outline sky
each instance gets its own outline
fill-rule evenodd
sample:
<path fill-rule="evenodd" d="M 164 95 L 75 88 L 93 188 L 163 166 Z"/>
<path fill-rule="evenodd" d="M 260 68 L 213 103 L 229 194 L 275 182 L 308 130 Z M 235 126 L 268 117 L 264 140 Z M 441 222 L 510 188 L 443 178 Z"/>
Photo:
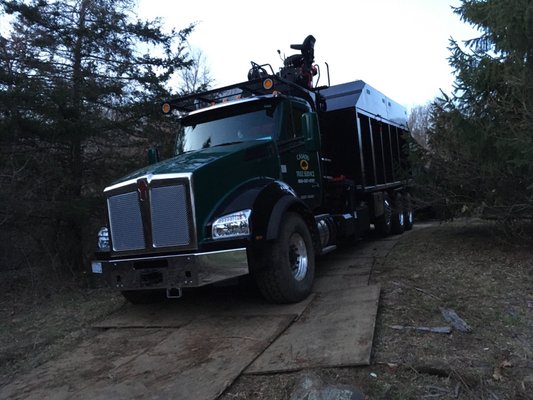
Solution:
<path fill-rule="evenodd" d="M 426 104 L 440 94 L 440 89 L 450 94 L 454 79 L 453 72 L 447 61 L 449 54 L 449 39 L 453 38 L 460 42 L 480 35 L 475 29 L 461 21 L 451 8 L 460 5 L 460 0 L 309 0 L 305 1 L 275 0 L 258 2 L 238 0 L 199 0 L 189 1 L 163 0 L 139 0 L 138 16 L 143 19 L 162 18 L 166 28 L 181 29 L 194 22 L 198 25 L 189 37 L 189 44 L 203 53 L 210 75 L 214 80 L 214 87 L 221 87 L 245 80 L 252 61 L 261 64 L 270 63 L 276 73 L 283 64 L 277 51 L 286 56 L 297 53 L 289 45 L 301 43 L 310 33 L 316 38 L 315 61 L 323 72 L 319 85 L 327 84 L 326 63 L 329 63 L 330 81 L 333 85 L 361 79 L 386 95 L 409 109 L 414 106 Z"/>

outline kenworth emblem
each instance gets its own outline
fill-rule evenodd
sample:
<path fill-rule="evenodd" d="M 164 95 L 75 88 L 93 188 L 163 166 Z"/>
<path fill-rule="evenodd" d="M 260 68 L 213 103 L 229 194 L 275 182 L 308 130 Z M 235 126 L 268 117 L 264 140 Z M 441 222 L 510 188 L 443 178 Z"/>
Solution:
<path fill-rule="evenodd" d="M 137 187 L 138 197 L 140 202 L 144 202 L 147 200 L 148 196 L 148 185 L 146 179 L 142 179 L 137 181 Z"/>

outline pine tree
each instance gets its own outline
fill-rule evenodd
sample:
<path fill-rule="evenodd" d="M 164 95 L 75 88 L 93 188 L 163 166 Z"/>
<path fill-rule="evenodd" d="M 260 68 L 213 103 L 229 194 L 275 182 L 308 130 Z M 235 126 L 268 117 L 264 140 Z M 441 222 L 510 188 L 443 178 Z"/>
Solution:
<path fill-rule="evenodd" d="M 463 43 L 451 40 L 449 61 L 456 74 L 454 91 L 451 96 L 445 95 L 434 103 L 430 134 L 431 149 L 425 160 L 431 167 L 430 180 L 423 183 L 433 196 L 448 204 L 454 210 L 500 210 L 499 215 L 510 217 L 531 213 L 533 209 L 533 17 L 533 0 L 463 0 L 461 6 L 455 9 L 460 18 L 478 29 L 481 36 Z"/>
<path fill-rule="evenodd" d="M 9 35 L 0 38 L 0 134 L 2 150 L 2 171 L 11 170 L 14 174 L 1 174 L 13 188 L 1 206 L 6 222 L 16 223 L 22 216 L 26 224 L 44 223 L 54 227 L 55 236 L 48 244 L 48 252 L 60 254 L 63 265 L 79 266 L 82 258 L 82 240 L 91 209 L 91 196 L 102 189 L 101 183 L 126 168 L 125 163 L 117 164 L 105 152 L 106 148 L 160 140 L 162 125 L 158 104 L 170 95 L 168 85 L 175 74 L 190 64 L 185 48 L 187 38 L 193 29 L 192 25 L 178 31 L 164 32 L 160 20 L 142 21 L 134 14 L 135 0 L 0 0 L 0 9 L 14 18 Z M 137 157 L 132 160 L 132 153 L 124 150 L 126 163 L 139 164 Z M 120 154 L 118 147 L 112 154 Z"/>

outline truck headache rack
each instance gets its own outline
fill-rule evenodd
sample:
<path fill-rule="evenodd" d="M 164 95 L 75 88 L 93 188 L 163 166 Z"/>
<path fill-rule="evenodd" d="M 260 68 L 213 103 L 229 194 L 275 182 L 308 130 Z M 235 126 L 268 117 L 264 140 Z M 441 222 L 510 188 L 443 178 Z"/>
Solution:
<path fill-rule="evenodd" d="M 199 93 L 196 93 L 175 98 L 163 104 L 162 108 L 164 113 L 167 114 L 174 110 L 181 112 L 187 113 L 217 104 L 248 97 L 266 95 L 270 95 L 276 93 L 291 96 L 295 96 L 304 98 L 315 108 L 315 98 L 314 93 L 292 82 L 283 79 L 276 75 L 268 75 L 263 77 Z"/>

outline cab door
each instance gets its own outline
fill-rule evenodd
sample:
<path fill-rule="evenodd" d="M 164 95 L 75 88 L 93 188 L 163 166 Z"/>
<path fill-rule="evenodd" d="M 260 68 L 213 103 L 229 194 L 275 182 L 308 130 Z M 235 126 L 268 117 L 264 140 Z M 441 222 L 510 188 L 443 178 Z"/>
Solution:
<path fill-rule="evenodd" d="M 280 156 L 282 177 L 285 182 L 296 191 L 299 197 L 312 209 L 320 206 L 322 195 L 321 175 L 319 157 L 318 152 L 313 152 L 307 151 L 304 141 L 304 134 L 302 130 L 302 115 L 311 110 L 303 104 L 287 101 L 285 105 L 285 110 L 283 118 L 282 127 L 278 141 L 278 147 Z"/>

